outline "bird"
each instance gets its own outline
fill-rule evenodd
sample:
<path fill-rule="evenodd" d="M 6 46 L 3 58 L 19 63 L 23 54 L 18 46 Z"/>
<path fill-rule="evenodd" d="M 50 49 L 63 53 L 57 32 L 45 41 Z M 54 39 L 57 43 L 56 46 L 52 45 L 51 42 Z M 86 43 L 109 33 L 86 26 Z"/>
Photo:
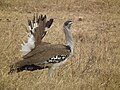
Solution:
<path fill-rule="evenodd" d="M 48 43 L 50 44 L 44 44 L 40 43 L 39 45 L 27 54 L 23 56 L 23 59 L 11 65 L 10 66 L 10 72 L 17 71 L 15 72 L 20 72 L 25 70 L 30 71 L 39 70 L 43 69 L 48 68 L 49 77 L 50 76 L 52 76 L 55 69 L 62 65 L 68 60 L 70 59 L 73 54 L 74 49 L 74 45 L 72 33 L 71 28 L 73 22 L 70 20 L 66 20 L 68 21 L 65 21 L 63 25 L 63 29 L 65 36 L 66 44 L 54 44 Z"/>

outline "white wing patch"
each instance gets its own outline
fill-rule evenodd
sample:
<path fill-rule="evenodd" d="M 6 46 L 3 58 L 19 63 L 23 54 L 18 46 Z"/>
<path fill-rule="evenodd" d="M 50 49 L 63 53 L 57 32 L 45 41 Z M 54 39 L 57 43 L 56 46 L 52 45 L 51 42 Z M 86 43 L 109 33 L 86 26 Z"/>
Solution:
<path fill-rule="evenodd" d="M 45 27 L 45 31 L 47 32 L 48 31 L 48 27 Z"/>
<path fill-rule="evenodd" d="M 24 55 L 28 54 L 31 50 L 27 43 L 23 43 L 25 44 L 21 44 L 22 48 L 20 51 L 21 51 L 23 55 Z"/>
<path fill-rule="evenodd" d="M 30 38 L 29 36 L 28 38 L 28 42 L 27 43 L 28 45 L 32 50 L 35 46 L 34 42 L 35 44 L 35 39 L 33 35 L 31 34 Z"/>
<path fill-rule="evenodd" d="M 46 61 L 46 63 L 54 63 L 52 64 L 56 63 L 59 63 L 65 60 L 68 56 L 66 55 L 57 55 L 53 57 Z"/>
<path fill-rule="evenodd" d="M 33 23 L 33 28 L 30 26 L 28 26 L 30 33 L 29 31 L 28 36 L 27 43 L 23 42 L 23 44 L 21 44 L 21 48 L 22 47 L 20 51 L 21 51 L 23 55 L 25 55 L 29 53 L 34 47 L 35 49 L 35 39 L 33 35 L 32 33 L 31 35 L 31 31 L 33 34 L 35 32 L 35 28 L 39 26 L 38 25 L 37 23 Z"/>

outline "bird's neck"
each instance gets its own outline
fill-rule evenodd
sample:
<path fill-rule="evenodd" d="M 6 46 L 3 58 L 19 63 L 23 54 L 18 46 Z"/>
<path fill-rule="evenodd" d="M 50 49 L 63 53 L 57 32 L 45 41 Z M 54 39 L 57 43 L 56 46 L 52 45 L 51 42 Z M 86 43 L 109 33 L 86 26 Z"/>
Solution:
<path fill-rule="evenodd" d="M 71 51 L 71 54 L 73 54 L 74 45 L 73 40 L 73 38 L 70 28 L 64 26 L 64 31 L 66 40 L 66 44 L 70 47 Z"/>

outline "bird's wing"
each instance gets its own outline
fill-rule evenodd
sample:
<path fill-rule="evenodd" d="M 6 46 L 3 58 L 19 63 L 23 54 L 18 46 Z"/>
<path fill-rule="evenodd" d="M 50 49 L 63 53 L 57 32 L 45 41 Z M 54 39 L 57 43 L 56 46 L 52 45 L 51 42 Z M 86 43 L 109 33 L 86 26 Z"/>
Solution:
<path fill-rule="evenodd" d="M 46 48 L 47 47 L 51 45 L 51 44 L 46 42 L 42 42 L 30 52 L 22 57 L 25 58 L 23 59 L 30 57 L 31 57 L 37 53 L 43 52 Z"/>
<path fill-rule="evenodd" d="M 41 46 L 37 48 L 29 53 L 24 57 L 23 56 L 24 59 L 20 61 L 19 61 L 12 65 L 12 67 L 11 71 L 14 67 L 14 69 L 17 68 L 24 67 L 22 66 L 29 65 L 35 65 L 40 66 L 41 65 L 46 61 L 55 56 L 60 55 L 69 56 L 70 52 L 70 50 L 64 45 L 59 45 L 61 44 L 57 45 L 51 45 L 49 44 L 43 47 L 41 47 Z"/>

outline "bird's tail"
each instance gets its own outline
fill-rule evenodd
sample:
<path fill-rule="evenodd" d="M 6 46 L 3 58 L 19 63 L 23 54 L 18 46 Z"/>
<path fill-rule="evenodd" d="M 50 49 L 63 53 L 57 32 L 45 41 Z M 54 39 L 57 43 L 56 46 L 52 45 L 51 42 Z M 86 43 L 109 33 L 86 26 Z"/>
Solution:
<path fill-rule="evenodd" d="M 29 27 L 28 33 L 28 37 L 26 42 L 23 42 L 23 44 L 21 44 L 22 48 L 20 51 L 24 54 L 22 55 L 26 55 L 27 54 L 39 44 L 40 44 L 42 40 L 46 34 L 46 33 L 51 26 L 53 22 L 53 19 L 48 20 L 47 22 L 46 18 L 47 20 L 47 16 L 46 15 L 42 16 L 44 15 L 37 16 L 39 15 L 38 14 L 34 15 L 33 20 L 28 20 L 28 29 Z"/>

